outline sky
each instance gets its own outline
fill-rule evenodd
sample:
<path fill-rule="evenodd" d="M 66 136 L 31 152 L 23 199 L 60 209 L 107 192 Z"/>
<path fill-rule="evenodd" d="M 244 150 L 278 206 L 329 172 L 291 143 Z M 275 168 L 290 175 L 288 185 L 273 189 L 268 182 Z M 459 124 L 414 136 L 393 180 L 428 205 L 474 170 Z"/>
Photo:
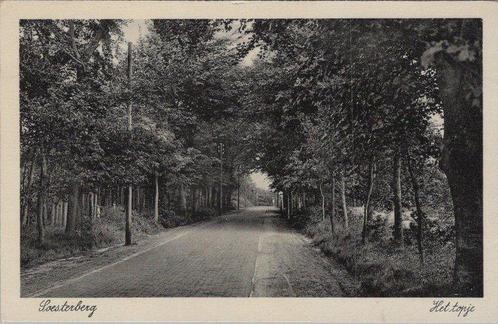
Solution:
<path fill-rule="evenodd" d="M 145 20 L 132 20 L 134 21 L 130 21 L 127 25 L 122 28 L 124 38 L 126 42 L 131 42 L 135 44 L 136 44 L 140 37 L 141 36 L 145 36 L 148 32 L 148 28 Z"/>
<path fill-rule="evenodd" d="M 141 36 L 142 37 L 146 36 L 149 32 L 146 20 L 142 19 L 138 19 L 136 20 L 132 20 L 126 25 L 122 29 L 124 38 L 123 49 L 126 48 L 126 43 L 131 42 L 136 45 Z M 256 47 L 250 51 L 242 61 L 241 64 L 245 66 L 250 66 L 254 61 L 257 57 L 260 49 Z M 235 28 L 230 32 L 226 33 L 222 33 L 221 37 L 225 36 L 233 39 L 235 43 L 239 42 L 246 38 L 240 34 L 236 32 L 237 28 Z"/>
<path fill-rule="evenodd" d="M 252 172 L 250 176 L 256 186 L 257 187 L 261 189 L 267 190 L 269 189 L 270 181 L 267 176 L 263 173 L 259 172 Z"/>

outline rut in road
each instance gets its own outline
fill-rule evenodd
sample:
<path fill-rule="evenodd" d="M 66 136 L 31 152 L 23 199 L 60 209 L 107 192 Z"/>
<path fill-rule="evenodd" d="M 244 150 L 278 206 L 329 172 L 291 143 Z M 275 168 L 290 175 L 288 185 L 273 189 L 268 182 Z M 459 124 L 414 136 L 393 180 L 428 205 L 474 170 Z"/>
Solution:
<path fill-rule="evenodd" d="M 235 297 L 312 297 L 343 296 L 345 293 L 341 287 L 340 281 L 347 280 L 345 272 L 324 260 L 306 241 L 303 236 L 289 229 L 284 222 L 274 213 L 266 213 L 267 207 L 253 207 L 236 214 L 223 216 L 200 226 L 178 231 L 174 236 L 147 250 L 140 251 L 128 257 L 73 278 L 47 289 L 43 289 L 32 295 L 39 297 L 177 297 L 210 296 Z"/>

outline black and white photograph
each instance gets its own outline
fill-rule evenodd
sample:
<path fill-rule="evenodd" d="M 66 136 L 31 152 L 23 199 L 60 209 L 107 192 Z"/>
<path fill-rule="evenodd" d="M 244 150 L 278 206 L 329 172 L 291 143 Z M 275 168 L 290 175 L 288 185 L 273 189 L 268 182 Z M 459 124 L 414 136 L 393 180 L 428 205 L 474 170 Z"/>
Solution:
<path fill-rule="evenodd" d="M 1 79 L 1 273 L 3 320 L 39 321 L 312 322 L 492 321 L 496 312 L 496 250 L 498 245 L 493 195 L 498 194 L 495 143 L 497 68 L 498 53 L 491 36 L 493 6 L 461 2 L 461 11 L 430 3 L 340 2 L 171 2 L 167 1 L 93 2 L 8 2 L 2 3 L 0 51 Z"/>
<path fill-rule="evenodd" d="M 480 19 L 347 19 L 113 20 L 86 20 L 24 20 L 20 21 L 21 233 L 21 293 L 23 297 L 323 297 L 482 296 L 482 27 Z"/>

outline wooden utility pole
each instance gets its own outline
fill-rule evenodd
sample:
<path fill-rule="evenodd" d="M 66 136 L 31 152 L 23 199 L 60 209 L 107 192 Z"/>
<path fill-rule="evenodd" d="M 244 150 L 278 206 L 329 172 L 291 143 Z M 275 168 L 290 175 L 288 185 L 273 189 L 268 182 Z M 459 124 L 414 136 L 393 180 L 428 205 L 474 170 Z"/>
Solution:
<path fill-rule="evenodd" d="M 132 207 L 133 189 L 131 183 L 128 186 L 128 195 L 126 211 L 125 218 L 126 216 L 125 223 L 125 245 L 132 245 L 132 234 L 131 230 L 132 218 Z M 131 92 L 132 62 L 132 44 L 130 41 L 128 44 L 128 87 L 130 92 L 130 96 L 128 104 L 128 130 L 130 133 L 130 138 L 132 135 L 132 107 Z"/>

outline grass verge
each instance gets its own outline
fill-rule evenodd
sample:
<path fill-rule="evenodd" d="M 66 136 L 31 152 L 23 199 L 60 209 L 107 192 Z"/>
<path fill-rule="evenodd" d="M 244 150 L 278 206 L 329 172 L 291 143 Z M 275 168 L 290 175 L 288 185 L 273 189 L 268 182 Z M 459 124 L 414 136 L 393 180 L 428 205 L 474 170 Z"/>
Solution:
<path fill-rule="evenodd" d="M 21 268 L 25 269 L 54 260 L 82 255 L 100 248 L 124 244 L 125 225 L 123 208 L 103 208 L 101 217 L 94 220 L 90 231 L 86 223 L 86 230 L 83 230 L 85 224 L 81 224 L 74 234 L 69 235 L 65 233 L 64 228 L 47 226 L 45 230 L 45 237 L 43 246 L 38 243 L 35 225 L 21 231 Z M 165 229 L 189 224 L 208 219 L 215 215 L 214 209 L 204 208 L 191 216 L 179 216 L 170 211 L 161 211 L 160 220 L 157 224 L 151 216 L 133 212 L 132 231 L 133 242 L 138 242 L 151 235 L 156 234 Z"/>
<path fill-rule="evenodd" d="M 319 209 L 309 208 L 297 214 L 290 224 L 312 239 L 313 244 L 321 250 L 326 255 L 333 258 L 345 267 L 350 274 L 360 283 L 359 295 L 366 297 L 419 297 L 454 296 L 451 285 L 455 251 L 454 242 L 432 228 L 427 229 L 427 237 L 424 248 L 425 260 L 421 264 L 412 231 L 405 231 L 405 245 L 401 247 L 394 243 L 391 234 L 392 230 L 390 226 L 382 224 L 371 231 L 366 243 L 361 243 L 361 214 L 351 212 L 349 231 L 345 231 L 340 224 L 334 223 L 335 232 L 331 232 L 329 219 L 322 221 Z M 436 233 L 436 238 L 430 236 L 431 232 Z"/>

